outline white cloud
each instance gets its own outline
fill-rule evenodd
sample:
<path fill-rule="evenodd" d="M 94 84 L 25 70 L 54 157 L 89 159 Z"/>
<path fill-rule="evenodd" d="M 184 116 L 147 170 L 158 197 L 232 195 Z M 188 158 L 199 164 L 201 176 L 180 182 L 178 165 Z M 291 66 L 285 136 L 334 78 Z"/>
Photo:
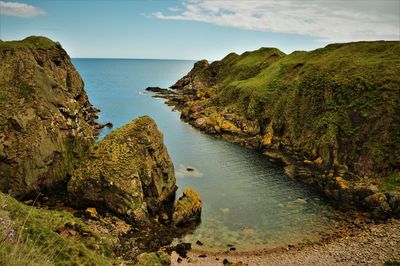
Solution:
<path fill-rule="evenodd" d="M 31 17 L 35 16 L 44 15 L 46 14 L 46 11 L 37 7 L 23 3 L 14 2 L 10 2 L 0 1 L 0 14 L 3 15 L 11 16 L 24 17 Z"/>
<path fill-rule="evenodd" d="M 169 10 L 173 12 L 177 12 L 182 10 L 182 9 L 176 6 L 172 6 L 174 7 L 168 7 Z"/>
<path fill-rule="evenodd" d="M 386 39 L 399 39 L 399 7 L 398 0 L 390 1 L 300 1 L 292 0 L 288 1 L 258 0 L 233 1 L 219 0 L 205 0 L 189 1 L 183 1 L 183 9 L 175 14 L 167 14 L 160 11 L 152 14 L 154 18 L 170 20 L 190 20 L 243 29 L 271 32 L 292 33 L 313 36 L 325 41 L 344 41 Z"/>

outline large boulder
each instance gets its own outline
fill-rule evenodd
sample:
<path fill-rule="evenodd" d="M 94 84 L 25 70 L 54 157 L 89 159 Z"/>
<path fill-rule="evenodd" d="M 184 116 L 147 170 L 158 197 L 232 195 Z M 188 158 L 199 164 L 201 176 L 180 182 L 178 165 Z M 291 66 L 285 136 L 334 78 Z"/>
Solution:
<path fill-rule="evenodd" d="M 0 191 L 19 197 L 45 188 L 51 188 L 66 181 L 67 177 L 71 174 L 76 164 L 84 155 L 87 149 L 94 141 L 94 133 L 96 114 L 97 110 L 91 105 L 84 89 L 83 81 L 72 64 L 70 58 L 61 45 L 43 37 L 32 36 L 20 41 L 4 42 L 0 41 Z"/>
<path fill-rule="evenodd" d="M 138 222 L 146 222 L 149 214 L 156 213 L 164 204 L 173 200 L 176 190 L 174 168 L 163 141 L 163 135 L 157 128 L 156 123 L 149 117 L 145 116 L 133 120 L 125 126 L 116 130 L 92 147 L 87 160 L 81 163 L 80 167 L 76 170 L 68 184 L 68 191 L 71 203 L 78 207 L 95 206 L 108 209 L 130 220 Z"/>
<path fill-rule="evenodd" d="M 197 192 L 189 188 L 186 188 L 183 193 L 183 196 L 178 199 L 175 205 L 173 214 L 172 219 L 173 224 L 177 226 L 183 226 L 197 224 L 200 220 L 201 217 L 202 203 L 200 196 Z"/>

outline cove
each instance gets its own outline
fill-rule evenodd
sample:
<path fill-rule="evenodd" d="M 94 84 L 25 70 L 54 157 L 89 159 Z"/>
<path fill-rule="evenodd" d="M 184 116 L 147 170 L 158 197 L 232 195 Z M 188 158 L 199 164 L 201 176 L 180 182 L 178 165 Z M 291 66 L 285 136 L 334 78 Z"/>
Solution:
<path fill-rule="evenodd" d="M 178 189 L 177 195 L 181 195 L 183 187 L 191 187 L 200 193 L 203 203 L 202 222 L 193 234 L 188 235 L 183 239 L 194 244 L 198 240 L 205 244 L 200 248 L 218 250 L 226 250 L 228 244 L 243 250 L 286 245 L 317 237 L 322 232 L 331 228 L 335 219 L 334 209 L 308 187 L 287 177 L 282 168 L 273 163 L 266 157 L 244 147 L 205 135 L 194 129 L 180 120 L 178 112 L 174 112 L 159 99 L 154 98 L 143 89 L 150 86 L 168 87 L 190 70 L 195 61 L 164 60 L 109 59 L 72 59 L 82 77 L 91 102 L 101 110 L 99 121 L 103 123 L 111 121 L 116 129 L 138 116 L 149 115 L 157 122 L 159 128 L 164 134 L 164 140 L 175 166 Z M 100 137 L 110 132 L 107 128 Z"/>

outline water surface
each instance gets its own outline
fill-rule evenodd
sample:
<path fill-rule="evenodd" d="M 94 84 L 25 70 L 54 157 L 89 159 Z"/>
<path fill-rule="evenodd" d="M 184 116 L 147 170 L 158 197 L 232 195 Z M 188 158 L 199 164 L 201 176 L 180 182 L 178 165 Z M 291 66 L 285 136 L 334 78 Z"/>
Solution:
<path fill-rule="evenodd" d="M 228 243 L 240 249 L 252 249 L 264 246 L 271 247 L 301 241 L 307 238 L 311 238 L 330 227 L 332 216 L 330 206 L 308 187 L 287 177 L 281 168 L 271 163 L 266 157 L 246 148 L 202 134 L 179 119 L 179 113 L 174 112 L 159 99 L 152 98 L 150 94 L 145 93 L 144 89 L 149 86 L 168 87 L 190 70 L 194 61 L 164 60 L 93 59 L 73 59 L 74 64 L 84 79 L 86 90 L 92 103 L 101 110 L 100 117 L 101 122 L 111 121 L 116 129 L 134 118 L 143 115 L 150 115 L 157 123 L 159 128 L 164 134 L 165 143 L 175 166 L 179 197 L 184 187 L 192 187 L 200 193 L 203 201 L 202 223 L 193 234 L 185 237 L 186 241 L 195 242 L 199 240 L 204 243 L 203 248 L 226 249 Z M 195 171 L 186 171 L 187 167 L 195 168 Z M 103 135 L 110 131 L 105 130 Z"/>

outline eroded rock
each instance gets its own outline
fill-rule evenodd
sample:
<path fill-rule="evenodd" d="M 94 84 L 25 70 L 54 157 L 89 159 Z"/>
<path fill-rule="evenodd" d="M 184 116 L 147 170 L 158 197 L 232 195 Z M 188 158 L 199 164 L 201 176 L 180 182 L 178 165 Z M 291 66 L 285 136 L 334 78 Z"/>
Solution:
<path fill-rule="evenodd" d="M 74 173 L 68 184 L 68 190 L 71 203 L 79 207 L 94 206 L 108 209 L 130 220 L 138 222 L 144 222 L 148 221 L 148 215 L 156 212 L 173 197 L 176 189 L 173 164 L 163 143 L 163 137 L 153 120 L 149 117 L 145 116 L 133 120 L 129 123 L 113 132 L 91 148 L 89 157 Z"/>
<path fill-rule="evenodd" d="M 71 174 L 77 162 L 83 158 L 88 146 L 94 143 L 95 123 L 97 110 L 90 103 L 84 89 L 83 81 L 72 64 L 68 55 L 60 45 L 46 38 L 33 36 L 20 41 L 6 42 L 0 42 L 0 141 L 0 191 L 19 197 L 46 188 L 52 188 L 66 181 L 67 176 Z"/>
<path fill-rule="evenodd" d="M 178 199 L 176 203 L 172 218 L 173 223 L 177 226 L 181 226 L 195 224 L 199 222 L 200 220 L 202 206 L 202 202 L 198 193 L 190 188 L 186 188 L 183 193 L 183 196 Z"/>

